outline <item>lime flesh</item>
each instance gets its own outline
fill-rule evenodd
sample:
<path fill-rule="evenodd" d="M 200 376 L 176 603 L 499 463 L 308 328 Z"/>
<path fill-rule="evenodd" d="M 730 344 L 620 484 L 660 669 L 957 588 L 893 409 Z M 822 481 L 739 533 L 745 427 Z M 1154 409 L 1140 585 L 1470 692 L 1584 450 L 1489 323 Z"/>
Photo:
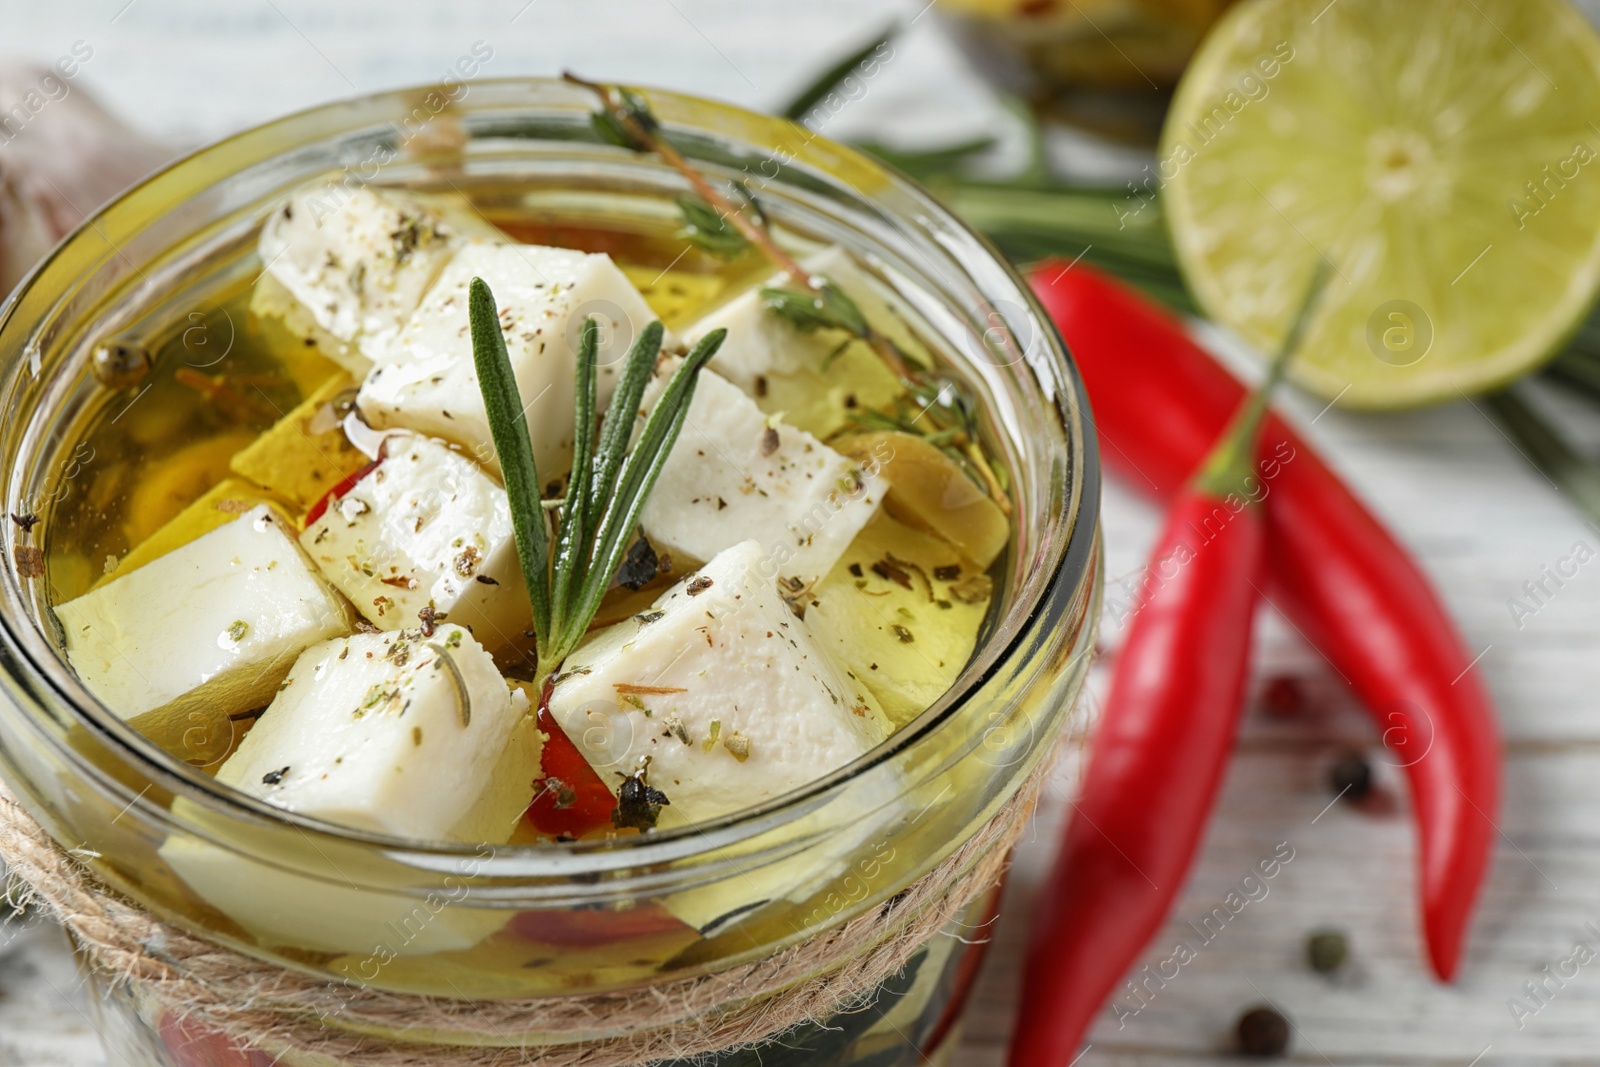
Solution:
<path fill-rule="evenodd" d="M 1201 308 L 1264 352 L 1281 341 L 1320 257 L 1334 272 L 1289 376 L 1330 400 L 1357 407 L 1409 407 L 1493 388 L 1551 357 L 1590 308 L 1600 281 L 1600 36 L 1567 0 L 1250 0 L 1234 8 L 1208 38 L 1177 91 L 1163 134 L 1159 163 L 1163 198 L 1183 272 Z"/>

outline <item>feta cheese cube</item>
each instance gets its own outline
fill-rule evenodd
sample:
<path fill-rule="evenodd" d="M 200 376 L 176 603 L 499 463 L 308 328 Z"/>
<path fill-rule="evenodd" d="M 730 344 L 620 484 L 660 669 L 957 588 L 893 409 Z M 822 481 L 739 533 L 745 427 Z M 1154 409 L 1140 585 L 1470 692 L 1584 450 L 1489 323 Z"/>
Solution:
<path fill-rule="evenodd" d="M 336 963 L 349 977 L 371 979 L 375 962 L 469 949 L 504 926 L 514 912 L 476 906 L 466 880 L 482 866 L 476 855 L 453 861 L 444 871 L 448 888 L 418 895 L 402 871 L 373 864 L 361 848 L 301 837 L 286 842 L 283 836 L 241 827 L 181 798 L 173 804 L 174 815 L 206 831 L 206 838 L 173 832 L 159 848 L 159 858 L 204 902 L 229 917 L 261 945 L 356 957 Z"/>
<path fill-rule="evenodd" d="M 205 762 L 232 739 L 226 716 L 265 705 L 303 648 L 350 630 L 350 615 L 342 599 L 318 574 L 279 517 L 266 505 L 259 505 L 230 522 L 74 600 L 55 607 L 70 664 L 91 691 L 136 728 L 184 758 Z"/>
<path fill-rule="evenodd" d="M 756 403 L 710 369 L 702 371 L 680 435 L 641 513 L 641 526 L 657 548 L 703 561 L 748 538 L 760 542 L 780 575 L 806 587 L 825 575 L 877 510 L 887 486 L 872 463 L 862 464 L 840 454 L 807 433 L 764 415 Z M 652 408 L 678 361 L 664 361 L 645 397 L 646 410 Z"/>
<path fill-rule="evenodd" d="M 788 793 L 851 762 L 888 736 L 888 722 L 865 687 L 846 675 L 823 652 L 780 595 L 760 542 L 744 541 L 724 551 L 658 599 L 652 609 L 598 633 L 566 659 L 549 706 L 566 733 L 600 772 L 630 772 L 648 755 L 650 784 L 666 792 L 671 805 L 662 812 L 663 821 L 698 823 Z"/>
<path fill-rule="evenodd" d="M 498 650 L 513 646 L 533 618 L 515 544 L 511 514 L 505 491 L 465 457 L 439 443 L 411 434 L 392 434 L 385 439 L 380 462 L 301 533 L 301 543 L 323 574 L 353 602 L 362 615 L 381 629 L 392 630 L 416 625 L 421 611 L 431 606 L 438 618 L 469 628 L 484 645 Z"/>
<path fill-rule="evenodd" d="M 573 445 L 577 352 L 583 321 L 592 315 L 601 319 L 598 390 L 602 406 L 610 397 L 618 367 L 635 338 L 656 317 L 608 256 L 547 247 L 474 242 L 459 250 L 403 330 L 390 356 L 371 372 L 358 395 L 358 406 L 366 421 L 377 428 L 399 427 L 442 438 L 463 447 L 486 468 L 499 469 L 474 365 L 468 316 L 468 287 L 473 277 L 483 277 L 493 291 L 530 431 L 536 463 L 542 478 L 554 478 L 569 469 Z"/>
<path fill-rule="evenodd" d="M 243 479 L 229 477 L 221 480 L 117 560 L 113 571 L 96 585 L 103 585 L 167 554 L 209 532 L 238 519 L 240 515 L 261 504 L 268 504 L 276 510 L 282 505 L 273 494 Z"/>
<path fill-rule="evenodd" d="M 426 840 L 504 842 L 529 802 L 539 773 L 540 740 L 525 693 L 509 689 L 486 652 L 461 627 L 439 626 L 430 637 L 418 630 L 354 636 L 318 645 L 302 654 L 278 696 L 217 775 L 219 781 L 287 810 L 354 828 Z M 326 952 L 408 956 L 465 949 L 504 925 L 510 913 L 470 907 L 463 892 L 418 898 L 360 856 L 328 856 L 331 843 L 281 856 L 282 844 L 265 838 L 238 852 L 198 838 L 172 834 L 160 849 L 161 858 L 196 893 L 264 943 Z M 224 825 L 215 838 L 224 842 L 240 831 Z M 182 814 L 204 821 L 204 813 L 189 809 Z M 470 859 L 457 875 L 472 874 Z"/>
<path fill-rule="evenodd" d="M 344 435 L 339 407 L 340 401 L 354 395 L 354 383 L 348 375 L 337 372 L 249 445 L 233 455 L 229 462 L 230 470 L 295 505 L 302 514 L 320 499 L 325 492 L 367 463 L 367 457 Z"/>
<path fill-rule="evenodd" d="M 490 224 L 477 218 L 467 205 L 418 194 L 362 187 L 353 191 L 331 185 L 301 190 L 264 225 L 258 247 L 268 283 L 254 307 L 257 313 L 279 315 L 294 332 L 316 342 L 323 351 L 359 377 L 386 351 L 452 253 L 466 236 L 490 237 L 497 233 Z"/>
<path fill-rule="evenodd" d="M 423 840 L 448 840 L 451 829 L 471 812 L 490 784 L 491 774 L 516 724 L 527 715 L 528 701 L 523 691 L 510 689 L 484 648 L 461 626 L 441 625 L 428 637 L 419 629 L 349 636 L 324 642 L 303 652 L 269 706 L 232 756 L 219 767 L 216 780 L 279 807 L 354 828 Z"/>

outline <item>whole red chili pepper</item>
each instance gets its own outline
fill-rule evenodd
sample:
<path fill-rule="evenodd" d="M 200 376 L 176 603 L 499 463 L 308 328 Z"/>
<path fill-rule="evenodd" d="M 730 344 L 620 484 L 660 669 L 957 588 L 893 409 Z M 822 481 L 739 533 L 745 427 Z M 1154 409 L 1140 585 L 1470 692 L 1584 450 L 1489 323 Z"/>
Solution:
<path fill-rule="evenodd" d="M 1202 837 L 1235 736 L 1249 675 L 1249 654 L 1264 550 L 1264 521 L 1255 499 L 1255 454 L 1268 396 L 1303 328 L 1307 312 L 1302 309 L 1265 386 L 1251 398 L 1203 465 L 1176 497 L 1150 560 L 1095 734 L 1082 788 L 1068 816 L 1063 842 L 1035 915 L 1010 1063 L 1018 1067 L 1066 1064 L 1074 1058 L 1084 1033 L 1114 986 L 1156 932 L 1180 890 Z"/>
<path fill-rule="evenodd" d="M 1457 971 L 1466 928 L 1492 852 L 1501 776 L 1500 744 L 1493 708 L 1469 652 L 1429 582 L 1402 547 L 1317 455 L 1279 419 L 1271 418 L 1261 440 L 1263 490 L 1267 495 L 1267 596 L 1332 664 L 1362 700 L 1408 775 L 1420 838 L 1420 886 L 1426 941 L 1434 973 L 1448 981 Z M 1134 485 L 1165 499 L 1174 495 L 1237 404 L 1243 387 L 1189 337 L 1179 322 L 1120 284 L 1083 266 L 1046 262 L 1031 271 L 1032 286 L 1064 336 L 1086 381 L 1106 462 Z"/>

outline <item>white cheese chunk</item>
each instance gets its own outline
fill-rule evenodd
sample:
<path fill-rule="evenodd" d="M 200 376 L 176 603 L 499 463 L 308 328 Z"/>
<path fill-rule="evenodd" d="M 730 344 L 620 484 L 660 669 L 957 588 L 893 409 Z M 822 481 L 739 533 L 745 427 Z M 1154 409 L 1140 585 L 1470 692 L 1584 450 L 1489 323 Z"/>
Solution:
<path fill-rule="evenodd" d="M 78 598 L 55 607 L 70 663 L 90 690 L 118 714 L 163 745 L 189 759 L 206 757 L 231 739 L 225 716 L 265 705 L 303 648 L 349 630 L 351 617 L 342 599 L 320 576 L 270 507 L 261 504 L 234 520 Z"/>
<path fill-rule="evenodd" d="M 464 879 L 482 865 L 476 856 L 457 861 L 445 888 L 419 895 L 393 867 L 379 868 L 356 846 L 341 852 L 332 844 L 301 837 L 296 848 L 281 839 L 241 828 L 237 819 L 226 821 L 181 798 L 174 803 L 174 814 L 206 828 L 213 840 L 231 842 L 243 837 L 235 849 L 187 835 L 171 834 L 159 849 L 160 860 L 202 900 L 234 921 L 262 945 L 357 957 L 355 961 L 335 963 L 351 977 L 372 978 L 373 967 L 393 958 L 469 949 L 505 925 L 513 913 L 500 909 L 474 907 L 474 897 Z"/>
<path fill-rule="evenodd" d="M 260 314 L 278 314 L 293 332 L 317 341 L 323 351 L 359 376 L 388 349 L 454 250 L 466 236 L 490 237 L 497 232 L 462 203 L 405 192 L 329 185 L 302 190 L 264 224 L 258 247 L 268 283 L 253 306 Z"/>
<path fill-rule="evenodd" d="M 634 339 L 656 316 L 608 256 L 547 247 L 474 242 L 458 251 L 402 332 L 391 356 L 374 368 L 361 388 L 356 405 L 374 428 L 399 427 L 442 438 L 464 447 L 485 467 L 499 469 L 474 364 L 468 314 L 468 287 L 474 276 L 484 278 L 495 296 L 510 360 L 517 379 L 540 476 L 549 480 L 567 471 L 572 456 L 577 352 L 583 323 L 589 316 L 600 319 L 598 392 L 602 406 L 610 397 L 618 367 Z"/>
<path fill-rule="evenodd" d="M 703 370 L 681 432 L 641 513 L 641 527 L 658 549 L 704 561 L 748 538 L 760 542 L 777 574 L 807 587 L 826 574 L 878 509 L 887 485 L 874 467 L 843 456 L 809 434 L 764 415 L 756 403 L 713 371 Z M 644 399 L 649 411 L 678 361 L 664 361 Z"/>
<path fill-rule="evenodd" d="M 729 337 L 715 358 L 716 371 L 746 392 L 756 395 L 761 389 L 761 379 L 773 376 L 790 376 L 825 368 L 836 355 L 841 341 L 838 331 L 803 333 L 767 307 L 759 289 L 766 287 L 793 288 L 793 281 L 781 272 L 683 328 L 683 342 L 691 345 L 716 328 L 727 328 Z M 903 351 L 922 361 L 928 353 L 906 326 L 903 314 L 882 292 L 840 246 L 830 246 L 802 259 L 801 266 L 812 275 L 825 277 L 851 298 L 874 329 L 891 339 Z"/>
<path fill-rule="evenodd" d="M 430 637 L 419 631 L 359 635 L 318 645 L 300 656 L 282 691 L 217 775 L 219 781 L 272 804 L 315 818 L 361 829 L 427 840 L 504 842 L 530 800 L 539 770 L 540 739 L 524 693 L 509 689 L 486 652 L 460 627 L 439 626 Z M 372 864 L 360 851 L 330 854 L 331 842 L 282 854 L 281 839 L 264 837 L 239 851 L 176 833 L 160 849 L 161 858 L 193 891 L 265 943 L 322 952 L 408 956 L 465 949 L 502 926 L 510 913 L 473 907 L 464 886 L 419 897 L 407 891 L 392 869 Z M 216 841 L 227 841 L 241 831 L 232 824 L 218 827 Z M 468 859 L 456 873 L 470 875 L 477 861 Z M 183 814 L 205 820 L 205 813 L 189 808 Z"/>
<path fill-rule="evenodd" d="M 504 745 L 529 708 L 525 693 L 507 687 L 488 653 L 461 626 L 441 625 L 428 637 L 420 629 L 350 636 L 315 645 L 300 656 L 278 694 L 233 755 L 219 769 L 216 780 L 280 807 L 350 827 L 424 840 L 444 840 L 484 794 Z"/>
<path fill-rule="evenodd" d="M 468 627 L 485 646 L 499 650 L 514 645 L 531 622 L 531 609 L 517 554 L 509 505 L 504 490 L 466 458 L 440 443 L 410 434 L 396 433 L 385 438 L 379 463 L 301 533 L 301 544 L 328 579 L 344 593 L 370 622 L 387 631 L 417 625 L 421 611 L 431 605 L 438 619 Z"/>
<path fill-rule="evenodd" d="M 662 822 L 705 821 L 790 792 L 853 761 L 888 735 L 888 723 L 865 687 L 845 675 L 824 654 L 778 592 L 760 543 L 748 540 L 726 550 L 663 595 L 650 610 L 602 631 L 566 659 L 549 707 L 564 730 L 603 775 L 632 771 L 649 756 L 649 782 L 669 796 Z"/>

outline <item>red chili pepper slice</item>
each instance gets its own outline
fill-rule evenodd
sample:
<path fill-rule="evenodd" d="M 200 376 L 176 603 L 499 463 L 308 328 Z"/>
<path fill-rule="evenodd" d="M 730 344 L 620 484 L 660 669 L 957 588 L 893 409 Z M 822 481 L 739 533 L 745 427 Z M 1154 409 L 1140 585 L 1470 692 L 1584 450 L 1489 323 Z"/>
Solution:
<path fill-rule="evenodd" d="M 277 1060 L 260 1050 L 245 1050 L 224 1034 L 205 1027 L 191 1019 L 184 1019 L 169 1010 L 163 1014 L 158 1027 L 160 1038 L 175 1067 L 270 1067 Z"/>
<path fill-rule="evenodd" d="M 307 528 L 323 515 L 332 504 L 346 495 L 365 477 L 375 469 L 382 462 L 381 457 L 374 460 L 342 479 L 323 494 L 308 511 L 303 521 L 302 528 Z"/>
<path fill-rule="evenodd" d="M 1427 579 L 1403 548 L 1314 452 L 1275 417 L 1267 424 L 1258 456 L 1267 505 L 1267 594 L 1355 690 L 1408 775 L 1419 832 L 1423 922 L 1432 968 L 1448 981 L 1457 971 L 1468 922 L 1491 857 L 1501 784 L 1501 751 L 1494 711 L 1470 652 Z M 1122 285 L 1080 264 L 1042 263 L 1031 272 L 1032 286 L 1068 343 L 1088 387 L 1105 462 L 1143 490 L 1170 500 L 1206 451 L 1244 392 L 1239 383 L 1188 337 L 1180 323 Z"/>
<path fill-rule="evenodd" d="M 927 1062 L 935 1062 L 946 1041 L 952 1037 L 965 1014 L 965 1009 L 993 939 L 990 935 L 999 917 L 1006 880 L 1003 876 L 982 919 L 972 927 L 971 943 L 962 943 L 957 950 L 963 954 L 954 972 L 942 980 L 932 999 L 933 1004 L 943 1004 L 933 1025 L 917 1048 Z"/>
<path fill-rule="evenodd" d="M 507 930 L 517 937 L 550 945 L 578 949 L 591 948 L 623 942 L 649 939 L 671 934 L 691 935 L 694 931 L 655 901 L 642 901 L 627 909 L 599 909 L 536 911 L 519 912 L 508 925 Z"/>
<path fill-rule="evenodd" d="M 536 782 L 536 793 L 525 816 L 538 831 L 551 835 L 578 837 L 611 824 L 616 797 L 569 738 L 548 709 L 552 683 L 546 680 L 537 712 L 538 727 L 548 738 L 542 751 L 541 762 L 545 777 Z"/>

